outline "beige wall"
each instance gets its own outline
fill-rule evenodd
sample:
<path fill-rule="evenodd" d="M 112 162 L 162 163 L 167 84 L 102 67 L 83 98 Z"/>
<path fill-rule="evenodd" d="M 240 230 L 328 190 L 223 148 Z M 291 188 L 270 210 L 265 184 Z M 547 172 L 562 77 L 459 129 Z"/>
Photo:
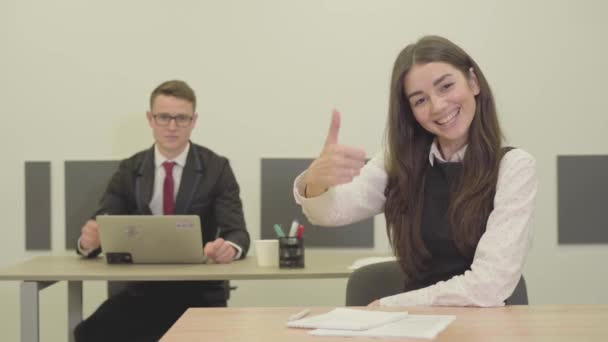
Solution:
<path fill-rule="evenodd" d="M 186 79 L 199 94 L 201 118 L 192 139 L 230 157 L 241 186 L 247 220 L 253 238 L 260 235 L 260 157 L 312 157 L 317 155 L 325 135 L 332 107 L 343 110 L 342 142 L 363 147 L 370 155 L 379 149 L 385 120 L 389 74 L 396 54 L 408 43 L 425 34 L 440 34 L 456 41 L 476 58 L 496 92 L 501 121 L 511 145 L 526 149 L 537 157 L 540 188 L 534 231 L 535 239 L 526 267 L 531 303 L 608 303 L 606 263 L 608 246 L 557 246 L 556 154 L 607 154 L 605 135 L 608 125 L 606 103 L 608 46 L 606 42 L 608 5 L 603 1 L 498 1 L 355 1 L 287 1 L 283 0 L 231 1 L 29 1 L 5 0 L 0 3 L 0 97 L 2 125 L 0 143 L 3 160 L 0 205 L 3 222 L 0 267 L 33 255 L 24 251 L 24 160 L 52 160 L 53 217 L 53 251 L 64 251 L 63 161 L 67 159 L 112 159 L 125 157 L 153 142 L 144 117 L 149 93 L 157 83 L 170 78 Z M 230 305 L 342 305 L 345 280 L 323 281 L 324 291 L 308 291 L 321 285 L 317 282 L 240 282 Z M 65 341 L 66 289 L 64 284 L 42 291 L 42 341 Z M 10 341 L 19 339 L 18 283 L 0 283 L 0 339 Z M 104 284 L 93 282 L 85 284 L 85 304 L 87 314 L 104 298 Z M 376 251 L 388 251 L 382 217 L 376 219 Z M 312 294 L 293 298 L 292 292 Z"/>

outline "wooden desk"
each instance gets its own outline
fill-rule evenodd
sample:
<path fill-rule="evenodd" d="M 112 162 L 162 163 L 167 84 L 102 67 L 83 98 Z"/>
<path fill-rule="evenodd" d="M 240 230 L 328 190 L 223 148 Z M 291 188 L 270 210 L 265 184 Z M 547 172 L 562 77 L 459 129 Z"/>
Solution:
<path fill-rule="evenodd" d="M 418 314 L 441 314 L 456 315 L 456 320 L 433 341 L 467 342 L 478 341 L 507 342 L 545 341 L 549 342 L 572 341 L 608 341 L 608 305 L 556 305 L 552 306 L 510 306 L 499 308 L 478 308 L 432 307 L 406 308 L 408 312 Z M 308 335 L 306 329 L 290 329 L 285 326 L 288 317 L 302 309 L 302 307 L 284 308 L 191 308 L 174 324 L 160 341 L 164 342 L 189 341 L 282 341 L 341 342 L 350 341 L 359 342 L 372 341 L 377 342 L 383 339 L 362 338 L 322 337 Z M 312 308 L 311 314 L 328 312 L 332 308 Z"/>
<path fill-rule="evenodd" d="M 264 267 L 258 267 L 254 256 L 228 264 L 172 265 L 108 265 L 103 258 L 85 259 L 76 255 L 40 256 L 0 270 L 0 280 L 11 280 L 22 281 L 20 290 L 21 314 L 21 341 L 39 341 L 39 291 L 59 281 L 68 281 L 68 336 L 72 342 L 72 330 L 82 319 L 82 282 L 86 280 L 135 281 L 198 280 L 250 280 L 297 279 L 346 278 L 352 272 L 347 268 L 356 259 L 369 256 L 369 254 L 319 253 L 307 251 L 305 261 L 306 267 L 302 269 L 284 269 Z"/>

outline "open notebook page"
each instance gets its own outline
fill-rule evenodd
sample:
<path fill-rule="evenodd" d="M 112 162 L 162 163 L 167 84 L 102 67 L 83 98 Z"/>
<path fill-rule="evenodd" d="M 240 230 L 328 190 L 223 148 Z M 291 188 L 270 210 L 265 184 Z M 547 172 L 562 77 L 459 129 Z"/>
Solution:
<path fill-rule="evenodd" d="M 351 309 L 345 308 L 337 308 L 329 312 L 293 321 L 287 322 L 287 327 L 298 328 L 333 329 L 346 330 L 364 330 L 383 325 L 400 320 L 407 317 L 407 312 L 389 312 Z"/>
<path fill-rule="evenodd" d="M 345 330 L 316 329 L 309 332 L 311 335 L 324 336 L 380 337 L 391 338 L 416 338 L 433 339 L 453 321 L 455 320 L 455 316 L 443 315 L 407 315 L 407 317 L 395 322 L 390 323 L 366 330 L 359 331 Z"/>

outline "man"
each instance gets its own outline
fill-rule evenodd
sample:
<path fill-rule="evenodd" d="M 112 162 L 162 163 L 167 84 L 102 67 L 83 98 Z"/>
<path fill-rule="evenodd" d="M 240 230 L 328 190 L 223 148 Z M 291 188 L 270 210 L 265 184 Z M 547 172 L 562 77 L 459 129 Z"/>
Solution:
<path fill-rule="evenodd" d="M 155 142 L 154 146 L 122 161 L 118 169 L 111 179 L 96 214 L 168 215 L 175 214 L 195 214 L 201 216 L 204 255 L 218 263 L 229 263 L 236 259 L 244 258 L 248 250 L 250 241 L 244 220 L 238 185 L 227 159 L 218 155 L 204 147 L 191 143 L 189 139 L 197 120 L 195 93 L 184 81 L 167 81 L 158 86 L 151 94 L 147 119 L 152 130 Z M 109 298 L 92 315 L 77 326 L 74 332 L 77 341 L 157 341 L 188 307 L 226 307 L 228 289 L 226 281 L 173 281 L 168 282 L 130 282 L 122 292 Z M 96 257 L 101 251 L 97 222 L 92 218 L 82 228 L 78 244 L 78 253 L 88 257 Z"/>

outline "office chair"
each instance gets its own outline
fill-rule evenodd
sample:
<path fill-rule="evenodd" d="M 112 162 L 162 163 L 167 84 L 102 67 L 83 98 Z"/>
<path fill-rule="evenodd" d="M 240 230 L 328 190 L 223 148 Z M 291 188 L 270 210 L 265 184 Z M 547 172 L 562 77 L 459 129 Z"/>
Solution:
<path fill-rule="evenodd" d="M 109 281 L 108 280 L 107 285 L 108 298 L 112 297 L 122 292 L 127 289 L 126 288 L 127 282 L 121 281 Z"/>
<path fill-rule="evenodd" d="M 107 288 L 108 298 L 109 298 L 118 294 L 126 290 L 127 286 L 127 282 L 121 281 L 108 281 L 107 284 Z M 230 297 L 230 292 L 236 290 L 238 286 L 233 286 L 228 282 L 228 287 L 226 291 L 227 299 L 227 301 Z"/>
<path fill-rule="evenodd" d="M 390 261 L 372 264 L 361 267 L 353 272 L 348 279 L 346 293 L 346 306 L 365 306 L 377 299 L 396 294 L 402 293 L 406 279 L 397 261 Z M 528 305 L 527 288 L 523 274 L 512 295 L 505 301 L 506 305 Z"/>

